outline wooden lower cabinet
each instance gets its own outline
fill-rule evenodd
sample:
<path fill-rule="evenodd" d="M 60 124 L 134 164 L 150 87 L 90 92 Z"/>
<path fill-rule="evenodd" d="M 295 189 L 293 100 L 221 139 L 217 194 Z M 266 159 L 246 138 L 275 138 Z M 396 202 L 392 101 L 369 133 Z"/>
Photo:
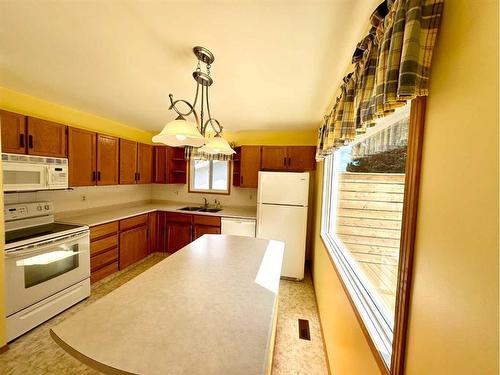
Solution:
<path fill-rule="evenodd" d="M 98 281 L 107 276 L 117 271 L 119 266 L 118 257 L 119 259 L 118 221 L 113 222 L 91 227 L 90 230 L 90 237 L 91 241 L 90 245 L 91 265 L 91 283 Z"/>
<path fill-rule="evenodd" d="M 214 226 L 198 225 L 194 225 L 193 228 L 193 240 L 195 240 L 205 234 L 220 234 L 221 230 L 220 226 Z"/>
<path fill-rule="evenodd" d="M 105 277 L 110 275 L 118 271 L 119 268 L 118 261 L 109 264 L 95 271 L 92 271 L 90 279 L 91 283 L 97 282 Z"/>
<path fill-rule="evenodd" d="M 198 215 L 175 213 L 166 213 L 165 227 L 166 249 L 167 252 L 172 253 L 180 249 L 201 236 L 205 234 L 220 234 L 221 222 L 220 217 L 204 215 Z"/>
<path fill-rule="evenodd" d="M 141 260 L 148 255 L 154 252 L 164 252 L 173 253 L 205 234 L 221 234 L 221 218 L 216 216 L 189 214 L 157 211 L 91 227 L 90 231 L 91 245 L 91 282 L 97 281 L 117 271 L 125 268 Z"/>
<path fill-rule="evenodd" d="M 125 268 L 144 258 L 148 255 L 148 229 L 146 225 L 144 225 L 133 229 L 130 229 L 120 233 L 120 247 L 119 266 L 120 270 Z"/>
<path fill-rule="evenodd" d="M 192 227 L 191 223 L 175 222 L 167 222 L 166 227 L 166 235 L 167 241 L 166 252 L 173 253 L 178 250 L 192 242 Z"/>
<path fill-rule="evenodd" d="M 152 212 L 148 214 L 148 254 L 155 252 L 162 251 L 159 249 L 158 240 L 158 213 L 156 212 Z"/>
<path fill-rule="evenodd" d="M 117 247 L 113 247 L 115 248 L 110 249 L 99 254 L 91 258 L 91 271 L 96 271 L 111 263 L 113 263 L 117 261 L 118 260 L 119 252 Z"/>
<path fill-rule="evenodd" d="M 163 212 L 159 211 L 158 213 L 157 211 L 157 220 L 156 239 L 157 251 L 160 252 L 167 252 L 167 248 L 166 217 L 167 212 Z"/>

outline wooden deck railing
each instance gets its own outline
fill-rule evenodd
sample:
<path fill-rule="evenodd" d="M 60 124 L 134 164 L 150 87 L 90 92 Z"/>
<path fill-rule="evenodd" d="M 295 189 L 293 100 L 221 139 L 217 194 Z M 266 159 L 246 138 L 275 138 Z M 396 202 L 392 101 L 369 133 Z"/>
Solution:
<path fill-rule="evenodd" d="M 397 269 L 401 230 L 401 223 L 404 193 L 404 174 L 361 173 L 344 172 L 340 174 L 337 211 L 336 233 L 378 292 L 389 313 L 394 314 L 395 295 L 397 279 Z"/>

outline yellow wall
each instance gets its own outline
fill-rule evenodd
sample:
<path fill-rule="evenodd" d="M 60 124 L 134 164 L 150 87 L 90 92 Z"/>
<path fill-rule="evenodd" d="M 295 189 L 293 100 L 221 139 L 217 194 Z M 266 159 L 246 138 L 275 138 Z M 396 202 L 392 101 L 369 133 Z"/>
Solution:
<path fill-rule="evenodd" d="M 44 119 L 59 122 L 76 127 L 151 144 L 153 133 L 111 120 L 91 114 L 80 111 L 58 104 L 5 88 L 0 87 L 0 108 L 10 111 L 38 117 Z M 249 131 L 235 132 L 225 131 L 224 136 L 230 141 L 235 142 L 239 145 L 315 145 L 317 140 L 317 128 L 307 130 L 289 131 Z"/>
<path fill-rule="evenodd" d="M 224 132 L 224 136 L 230 141 L 236 142 L 237 145 L 316 145 L 317 141 L 317 127 L 309 130 L 289 131 L 253 131 L 231 132 Z"/>
<path fill-rule="evenodd" d="M 41 99 L 5 88 L 0 87 L 0 108 L 10 111 L 62 123 L 68 125 L 119 137 L 147 143 L 152 143 L 151 138 L 153 134 L 147 131 L 139 129 L 111 120 L 91 114 L 80 111 Z"/>
<path fill-rule="evenodd" d="M 5 242 L 4 235 L 4 214 L 2 209 L 0 212 L 0 347 L 6 344 L 5 318 L 5 299 L 4 270 L 4 246 Z M 0 207 L 3 207 L 3 194 L 0 194 Z M 3 186 L 3 175 L 4 174 L 0 173 L 0 186 Z M 0 170 L 2 166 L 1 159 L 0 162 Z"/>
<path fill-rule="evenodd" d="M 316 177 L 316 192 L 315 215 L 312 260 L 313 278 L 316 297 L 331 373 L 335 375 L 369 375 L 378 373 L 378 368 L 367 342 L 337 275 L 327 252 L 320 237 L 321 202 L 322 198 L 323 161 L 317 164 Z"/>
<path fill-rule="evenodd" d="M 406 374 L 454 374 L 498 374 L 498 212 L 498 142 L 499 136 L 498 99 L 498 1 L 482 1 L 455 0 L 445 2 L 444 16 L 433 62 L 430 95 L 427 108 L 422 165 L 422 174 L 408 339 Z M 331 369 L 334 375 L 379 374 L 378 368 L 326 252 L 318 236 L 320 212 L 317 208 L 313 260 L 313 276 Z M 322 175 L 320 167 L 317 187 L 320 192 Z"/>
<path fill-rule="evenodd" d="M 420 199 L 414 268 L 415 272 L 412 295 L 407 364 L 407 374 L 498 374 L 498 224 L 498 143 L 499 137 L 498 52 L 498 1 L 480 1 L 457 0 L 447 2 L 433 70 L 426 118 Z"/>

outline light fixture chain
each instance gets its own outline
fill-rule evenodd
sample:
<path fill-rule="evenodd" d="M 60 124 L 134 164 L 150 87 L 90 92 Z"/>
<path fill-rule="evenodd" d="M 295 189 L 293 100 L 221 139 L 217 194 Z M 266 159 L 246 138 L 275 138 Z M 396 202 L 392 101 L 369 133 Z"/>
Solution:
<path fill-rule="evenodd" d="M 173 95 L 169 94 L 170 104 L 169 109 L 173 110 L 179 115 L 176 119 L 166 124 L 162 131 L 157 135 L 152 138 L 154 142 L 173 146 L 186 145 L 192 147 L 200 147 L 200 154 L 205 155 L 230 155 L 235 153 L 228 142 L 222 136 L 223 128 L 217 119 L 212 118 L 209 100 L 209 86 L 214 82 L 210 76 L 211 72 L 211 65 L 214 60 L 213 54 L 205 48 L 199 46 L 192 48 L 198 59 L 195 72 L 192 74 L 197 83 L 195 96 L 193 104 L 181 99 L 174 100 Z M 198 130 L 194 130 L 190 124 L 184 117 L 192 114 L 195 118 Z M 188 107 L 188 111 L 182 112 L 177 106 L 180 102 Z M 215 134 L 209 138 L 206 138 L 209 124 Z M 195 107 L 199 104 L 200 108 L 199 117 Z M 206 67 L 201 67 L 203 62 Z M 204 115 L 206 110 L 207 116 Z M 201 98 L 197 97 L 201 94 Z M 204 117 L 208 117 L 206 121 Z"/>

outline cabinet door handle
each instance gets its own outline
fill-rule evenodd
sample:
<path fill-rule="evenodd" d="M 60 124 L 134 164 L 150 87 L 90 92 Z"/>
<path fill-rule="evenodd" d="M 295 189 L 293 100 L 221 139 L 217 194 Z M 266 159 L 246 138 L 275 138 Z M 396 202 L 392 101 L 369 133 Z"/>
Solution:
<path fill-rule="evenodd" d="M 288 167 L 291 167 L 291 157 L 288 157 Z"/>
<path fill-rule="evenodd" d="M 96 171 L 93 171 L 92 174 L 92 181 L 96 181 Z"/>
<path fill-rule="evenodd" d="M 20 147 L 24 147 L 24 134 L 20 134 L 19 141 L 19 143 Z"/>
<path fill-rule="evenodd" d="M 137 181 L 140 181 L 140 175 L 141 175 L 139 171 L 137 174 Z"/>
<path fill-rule="evenodd" d="M 287 159 L 285 156 L 283 160 L 283 164 L 286 168 L 287 164 Z"/>
<path fill-rule="evenodd" d="M 33 148 L 33 137 L 34 136 L 30 135 L 28 137 L 28 146 L 29 148 Z"/>
<path fill-rule="evenodd" d="M 243 176 L 240 176 L 240 185 L 244 184 L 243 183 Z"/>
<path fill-rule="evenodd" d="M 100 181 L 101 179 L 101 173 L 99 170 L 97 173 L 97 181 Z"/>

